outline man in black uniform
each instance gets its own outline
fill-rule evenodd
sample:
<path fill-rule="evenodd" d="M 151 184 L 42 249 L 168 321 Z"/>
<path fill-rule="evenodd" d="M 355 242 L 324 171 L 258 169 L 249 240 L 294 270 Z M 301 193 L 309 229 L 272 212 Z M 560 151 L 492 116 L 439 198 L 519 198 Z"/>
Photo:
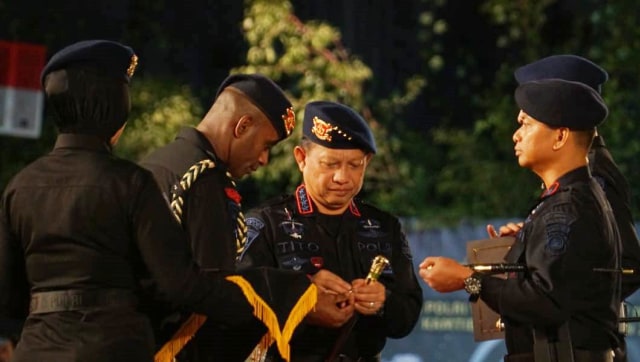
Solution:
<path fill-rule="evenodd" d="M 291 104 L 282 90 L 275 82 L 261 74 L 235 74 L 226 78 L 220 85 L 214 102 L 207 114 L 197 126 L 183 128 L 173 142 L 155 151 L 141 161 L 141 165 L 152 171 L 167 199 L 175 200 L 176 190 L 180 189 L 182 199 L 182 225 L 189 238 L 193 255 L 199 266 L 206 270 L 235 271 L 235 262 L 246 241 L 246 228 L 241 210 L 241 195 L 237 192 L 234 180 L 246 175 L 267 164 L 271 147 L 290 135 L 295 125 L 295 115 Z M 237 360 L 256 344 L 247 343 L 241 348 L 241 341 L 249 341 L 246 327 L 234 332 L 219 324 L 205 323 L 178 357 L 182 361 L 192 361 Z M 184 320 L 184 316 L 176 318 L 176 308 L 155 306 L 156 319 L 166 321 L 156 328 L 159 342 L 164 342 Z M 180 182 L 184 175 L 190 173 L 191 166 L 207 161 L 210 167 L 195 177 L 187 189 L 183 189 Z M 263 334 L 264 330 L 254 329 L 257 335 Z M 172 318 L 178 323 L 165 323 Z"/>
<path fill-rule="evenodd" d="M 633 273 L 622 273 L 621 299 L 626 299 L 640 287 L 640 242 L 634 225 L 630 206 L 631 198 L 628 182 L 617 166 L 605 144 L 603 137 L 597 131 L 589 152 L 589 167 L 593 176 L 603 188 L 614 213 L 622 244 L 622 268 L 633 271 Z M 580 82 L 601 93 L 602 86 L 608 79 L 608 73 L 599 66 L 588 59 L 576 55 L 562 54 L 543 58 L 518 68 L 514 73 L 515 79 L 520 83 L 535 80 L 554 78 Z M 621 345 L 616 352 L 615 362 L 627 361 L 623 334 L 621 337 Z M 519 228 L 519 224 L 512 224 L 500 229 L 500 236 L 513 235 Z"/>
<path fill-rule="evenodd" d="M 606 118 L 607 108 L 598 93 L 582 83 L 555 79 L 548 79 L 520 84 L 515 93 L 516 101 L 521 110 L 518 116 L 519 127 L 513 135 L 515 153 L 520 166 L 528 168 L 541 177 L 546 188 L 540 199 L 525 221 L 506 260 L 526 265 L 528 271 L 502 279 L 483 275 L 448 258 L 428 257 L 420 264 L 420 276 L 435 290 L 443 292 L 465 289 L 474 301 L 479 297 L 500 315 L 505 327 L 505 338 L 508 354 L 504 361 L 612 361 L 612 349 L 617 346 L 617 327 L 620 275 L 616 271 L 619 267 L 619 238 L 613 214 L 602 189 L 589 173 L 586 158 L 596 127 Z"/>
<path fill-rule="evenodd" d="M 603 138 L 597 131 L 589 153 L 589 167 L 593 176 L 603 188 L 614 213 L 622 243 L 622 268 L 627 269 L 633 269 L 635 273 L 626 273 L 622 275 L 622 299 L 626 298 L 635 292 L 640 286 L 640 245 L 630 209 L 631 198 L 628 182 L 619 169 L 606 146 Z M 557 78 L 584 83 L 600 93 L 602 86 L 608 79 L 608 73 L 599 66 L 587 59 L 574 55 L 553 55 L 528 64 L 517 69 L 514 74 L 518 83 L 549 78 Z"/>
<path fill-rule="evenodd" d="M 252 304 L 248 303 L 243 290 L 226 279 L 223 273 L 204 274 L 193 261 L 184 233 L 171 213 L 151 173 L 135 164 L 113 156 L 111 149 L 123 131 L 129 111 L 129 81 L 137 65 L 137 58 L 131 48 L 112 41 L 94 40 L 79 42 L 62 49 L 49 60 L 41 75 L 48 107 L 60 132 L 53 150 L 26 167 L 11 180 L 3 194 L 0 212 L 0 321 L 26 319 L 13 361 L 149 361 L 153 359 L 154 343 L 148 319 L 136 309 L 140 278 L 150 275 L 166 298 L 224 324 L 248 323 L 254 321 Z M 289 279 L 290 288 L 302 293 L 308 288 L 309 281 L 292 274 Z M 296 300 L 286 289 L 278 298 Z M 261 285 L 256 285 L 256 292 L 264 291 Z M 259 280 L 261 276 L 258 270 L 254 279 Z"/>
<path fill-rule="evenodd" d="M 296 361 L 324 361 L 332 357 L 341 361 L 378 361 L 387 337 L 398 338 L 406 336 L 416 324 L 422 304 L 422 292 L 413 269 L 410 249 L 397 218 L 373 206 L 355 198 L 363 184 L 366 168 L 376 151 L 374 138 L 365 120 L 352 109 L 337 103 L 320 101 L 310 103 L 305 107 L 302 143 L 294 149 L 294 155 L 303 177 L 303 182 L 292 195 L 284 196 L 250 212 L 247 221 L 249 228 L 249 241 L 239 263 L 240 267 L 253 266 L 271 266 L 308 274 L 325 293 L 343 293 L 346 285 L 350 299 L 329 309 L 313 311 L 291 341 L 292 358 Z M 364 279 L 375 255 L 384 255 L 391 263 L 382 275 L 379 282 L 366 285 Z M 348 330 L 350 323 L 345 323 L 357 313 L 358 319 L 352 331 Z M 340 349 L 335 349 L 338 338 L 344 338 L 344 342 L 338 342 Z"/>

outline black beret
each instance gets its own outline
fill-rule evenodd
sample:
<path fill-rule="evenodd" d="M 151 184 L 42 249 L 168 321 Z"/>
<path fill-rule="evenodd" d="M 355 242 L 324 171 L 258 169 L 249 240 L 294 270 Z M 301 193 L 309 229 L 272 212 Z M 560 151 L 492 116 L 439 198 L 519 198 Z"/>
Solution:
<path fill-rule="evenodd" d="M 376 154 L 376 146 L 374 137 L 372 131 L 363 117 L 352 109 L 344 105 L 338 103 L 326 101 L 315 101 L 307 104 L 304 111 L 303 128 L 303 135 L 313 142 L 332 149 L 360 149 L 367 152 Z"/>
<path fill-rule="evenodd" d="M 568 55 L 554 55 L 532 62 L 517 69 L 514 73 L 515 78 L 519 84 L 530 81 L 552 78 L 562 79 L 570 81 L 580 82 L 589 86 L 599 92 L 601 87 L 608 79 L 608 75 L 606 71 L 596 64 L 589 60 L 579 56 L 567 54 Z"/>
<path fill-rule="evenodd" d="M 539 121 L 553 127 L 567 127 L 574 130 L 585 130 L 592 129 L 604 121 L 608 113 L 607 107 L 599 94 L 593 89 L 580 82 L 576 82 L 559 79 L 546 79 L 542 80 L 526 82 L 517 87 L 515 94 L 516 102 L 522 111 Z"/>
<path fill-rule="evenodd" d="M 105 74 L 123 78 L 127 82 L 129 82 L 135 71 L 138 61 L 133 49 L 117 42 L 106 40 L 88 40 L 75 43 L 62 49 L 53 55 L 43 69 L 41 75 L 41 84 L 44 84 L 44 79 L 48 73 L 75 65 L 82 65 L 94 67 L 101 69 Z"/>
<path fill-rule="evenodd" d="M 273 81 L 267 77 L 261 74 L 235 74 L 227 77 L 219 87 L 216 96 L 216 100 L 225 88 L 231 87 L 240 91 L 248 97 L 254 105 L 260 109 L 269 119 L 278 133 L 281 140 L 285 138 L 291 134 L 295 126 L 295 114 L 293 110 L 292 105 L 280 87 Z"/>

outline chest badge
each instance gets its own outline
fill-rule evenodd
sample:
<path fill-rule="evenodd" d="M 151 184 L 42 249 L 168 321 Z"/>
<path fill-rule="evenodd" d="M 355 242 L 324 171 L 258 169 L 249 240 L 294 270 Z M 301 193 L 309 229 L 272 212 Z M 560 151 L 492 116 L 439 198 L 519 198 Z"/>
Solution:
<path fill-rule="evenodd" d="M 365 237 L 370 238 L 380 237 L 385 235 L 385 233 L 382 229 L 381 224 L 378 220 L 372 219 L 367 219 L 359 221 L 358 234 Z"/>
<path fill-rule="evenodd" d="M 283 230 L 285 234 L 292 238 L 300 240 L 304 234 L 304 226 L 302 223 L 298 222 L 293 219 L 289 210 L 285 208 L 285 213 L 287 216 L 287 220 L 280 223 L 280 226 Z"/>
<path fill-rule="evenodd" d="M 314 256 L 310 258 L 310 261 L 315 268 L 320 269 L 322 268 L 324 264 L 324 260 L 323 257 L 318 256 Z"/>

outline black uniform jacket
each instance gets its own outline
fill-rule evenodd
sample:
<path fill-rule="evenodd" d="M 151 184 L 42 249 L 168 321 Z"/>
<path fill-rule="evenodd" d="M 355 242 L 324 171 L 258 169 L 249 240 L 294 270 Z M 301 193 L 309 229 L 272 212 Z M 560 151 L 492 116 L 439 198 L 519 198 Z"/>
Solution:
<path fill-rule="evenodd" d="M 236 254 L 235 228 L 236 222 L 236 203 L 226 195 L 225 188 L 233 188 L 231 182 L 226 175 L 226 166 L 218 160 L 210 143 L 205 136 L 194 128 L 187 127 L 182 129 L 173 142 L 155 151 L 141 161 L 141 165 L 151 171 L 167 199 L 171 200 L 171 189 L 182 177 L 191 166 L 204 159 L 210 159 L 217 165 L 214 169 L 200 175 L 187 191 L 184 204 L 183 219 L 184 228 L 188 234 L 195 260 L 204 269 L 211 269 L 234 270 Z"/>
<path fill-rule="evenodd" d="M 640 286 L 640 245 L 630 209 L 630 192 L 628 182 L 622 174 L 614 161 L 601 136 L 597 136 L 594 140 L 589 154 L 590 168 L 593 176 L 603 188 L 614 213 L 622 242 L 622 268 L 633 269 L 635 273 L 622 275 L 622 299 L 626 298 L 635 292 Z"/>
<path fill-rule="evenodd" d="M 612 213 L 601 188 L 590 175 L 587 167 L 581 167 L 567 173 L 545 191 L 537 206 L 530 213 L 517 237 L 514 245 L 508 255 L 510 261 L 517 261 L 528 265 L 528 272 L 510 276 L 507 280 L 491 277 L 483 277 L 481 298 L 493 309 L 500 314 L 505 325 L 505 340 L 509 354 L 531 353 L 533 345 L 532 329 L 543 330 L 552 336 L 555 330 L 567 321 L 574 349 L 601 351 L 616 346 L 617 312 L 620 300 L 619 293 L 619 273 L 595 272 L 594 268 L 616 268 L 619 264 L 619 241 Z"/>
<path fill-rule="evenodd" d="M 150 274 L 165 297 L 175 303 L 208 315 L 221 323 L 233 323 L 252 319 L 251 310 L 239 288 L 223 279 L 220 275 L 203 276 L 192 259 L 185 236 L 171 213 L 150 172 L 132 163 L 113 156 L 107 146 L 92 136 L 61 134 L 52 152 L 29 165 L 14 177 L 4 192 L 0 217 L 0 319 L 25 318 L 27 311 L 27 294 L 47 291 L 116 289 L 136 293 L 140 276 Z M 17 361 L 152 361 L 153 347 L 148 320 L 133 307 L 117 309 L 69 311 L 30 315 L 26 321 L 16 355 Z"/>
<path fill-rule="evenodd" d="M 389 259 L 391 267 L 386 269 L 379 279 L 386 287 L 387 295 L 382 316 L 364 316 L 359 319 L 343 351 L 353 358 L 374 356 L 382 350 L 387 337 L 400 338 L 409 334 L 418 320 L 422 303 L 422 291 L 417 281 L 412 264 L 412 257 L 407 241 L 397 218 L 368 204 L 355 200 L 343 215 L 334 217 L 319 214 L 313 202 L 306 193 L 306 189 L 301 185 L 293 196 L 284 196 L 248 213 L 249 241 L 240 262 L 241 266 L 271 266 L 313 274 L 322 269 L 329 270 L 349 282 L 357 278 L 365 278 L 370 268 L 372 259 L 377 255 L 383 255 Z M 308 356 L 318 356 L 320 362 L 329 354 L 336 340 L 339 329 L 326 329 L 304 324 L 295 334 L 291 342 L 292 360 L 313 360 Z"/>
<path fill-rule="evenodd" d="M 174 141 L 163 147 L 158 149 L 142 160 L 141 165 L 152 171 L 154 176 L 166 198 L 171 200 L 171 190 L 191 166 L 204 159 L 212 160 L 215 164 L 215 168 L 202 172 L 185 193 L 182 222 L 183 228 L 188 237 L 194 257 L 199 266 L 205 270 L 213 270 L 234 271 L 237 252 L 235 233 L 238 204 L 227 195 L 226 190 L 236 190 L 226 174 L 226 166 L 218 160 L 208 139 L 194 127 L 184 127 Z M 178 361 L 187 362 L 223 361 L 243 361 L 267 330 L 260 324 L 256 323 L 232 329 L 228 326 L 216 325 L 215 321 L 207 321 L 200 329 L 178 357 Z M 189 314 L 161 301 L 157 300 L 148 312 L 151 316 L 156 337 L 158 343 L 163 344 L 177 329 Z"/>

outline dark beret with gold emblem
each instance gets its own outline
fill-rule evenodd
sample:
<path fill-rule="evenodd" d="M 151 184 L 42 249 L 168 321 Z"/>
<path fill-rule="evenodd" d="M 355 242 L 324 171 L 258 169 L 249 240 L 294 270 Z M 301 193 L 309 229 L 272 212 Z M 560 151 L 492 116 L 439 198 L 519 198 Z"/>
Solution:
<path fill-rule="evenodd" d="M 273 80 L 261 74 L 234 74 L 227 77 L 219 87 L 216 95 L 216 99 L 228 86 L 240 91 L 250 99 L 252 103 L 262 111 L 269 119 L 280 136 L 280 141 L 291 134 L 295 126 L 295 114 L 293 110 L 292 105 L 283 91 Z"/>
<path fill-rule="evenodd" d="M 519 84 L 530 81 L 553 78 L 562 79 L 570 81 L 580 82 L 589 86 L 600 93 L 602 85 L 608 80 L 608 73 L 602 68 L 593 62 L 580 56 L 569 54 L 548 56 L 518 68 L 514 73 L 515 78 Z"/>
<path fill-rule="evenodd" d="M 349 107 L 339 103 L 327 101 L 315 101 L 307 104 L 304 111 L 303 128 L 303 136 L 313 142 L 328 148 L 337 149 L 360 149 L 368 153 L 376 153 L 377 150 L 373 134 L 368 124 L 361 115 Z"/>
<path fill-rule="evenodd" d="M 567 127 L 574 130 L 588 130 L 594 128 L 605 120 L 608 114 L 608 109 L 598 92 L 592 88 L 580 82 L 569 81 L 561 79 L 546 79 L 542 80 L 526 82 L 517 87 L 515 94 L 516 102 L 521 109 L 535 119 L 552 127 Z"/>
<path fill-rule="evenodd" d="M 60 50 L 53 55 L 45 66 L 41 73 L 41 84 L 44 84 L 45 77 L 50 73 L 57 70 L 64 69 L 74 66 L 87 66 L 99 69 L 105 74 L 110 76 L 121 77 L 128 83 L 133 75 L 137 65 L 138 59 L 133 50 L 133 49 L 118 42 L 106 40 L 87 40 L 72 44 Z"/>

